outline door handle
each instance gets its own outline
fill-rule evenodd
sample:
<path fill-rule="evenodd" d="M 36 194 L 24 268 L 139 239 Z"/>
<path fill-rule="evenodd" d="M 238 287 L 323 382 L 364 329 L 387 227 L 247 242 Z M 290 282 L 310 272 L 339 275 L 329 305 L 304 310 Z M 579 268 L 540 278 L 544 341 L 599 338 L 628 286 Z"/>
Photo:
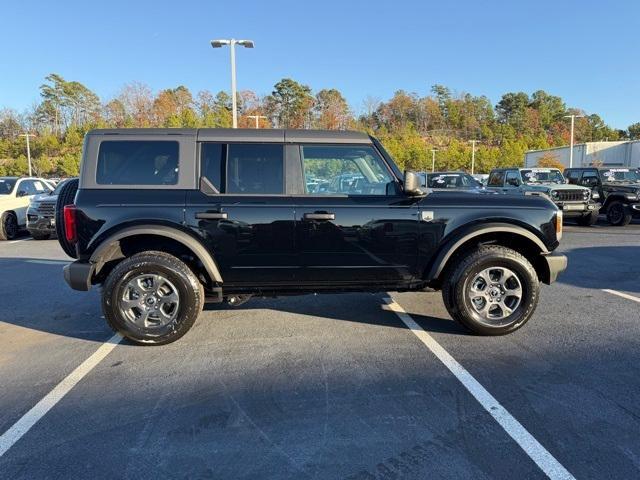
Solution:
<path fill-rule="evenodd" d="M 335 214 L 333 213 L 306 213 L 302 216 L 304 220 L 335 220 Z"/>
<path fill-rule="evenodd" d="M 227 219 L 229 215 L 225 212 L 199 212 L 195 214 L 196 219 Z"/>

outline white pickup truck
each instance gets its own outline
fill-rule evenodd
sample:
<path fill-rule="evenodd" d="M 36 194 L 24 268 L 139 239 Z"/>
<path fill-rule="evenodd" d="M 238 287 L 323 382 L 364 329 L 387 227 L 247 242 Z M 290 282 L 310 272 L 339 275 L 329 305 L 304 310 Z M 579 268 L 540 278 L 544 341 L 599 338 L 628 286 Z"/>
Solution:
<path fill-rule="evenodd" d="M 29 177 L 0 177 L 0 240 L 10 240 L 14 238 L 20 230 L 26 227 L 27 219 L 26 214 L 30 201 L 34 196 L 51 192 L 54 188 L 49 182 L 41 178 Z"/>

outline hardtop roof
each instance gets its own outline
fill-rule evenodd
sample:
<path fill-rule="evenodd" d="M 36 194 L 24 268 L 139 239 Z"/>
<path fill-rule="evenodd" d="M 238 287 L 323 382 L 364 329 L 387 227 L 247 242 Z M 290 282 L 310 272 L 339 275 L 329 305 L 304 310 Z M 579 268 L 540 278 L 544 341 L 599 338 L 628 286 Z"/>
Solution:
<path fill-rule="evenodd" d="M 247 129 L 213 128 L 188 129 L 182 128 L 124 128 L 122 129 L 96 129 L 89 131 L 87 135 L 159 135 L 182 136 L 195 136 L 198 141 L 227 141 L 272 143 L 348 143 L 371 144 L 372 140 L 366 133 L 356 131 L 285 129 Z"/>

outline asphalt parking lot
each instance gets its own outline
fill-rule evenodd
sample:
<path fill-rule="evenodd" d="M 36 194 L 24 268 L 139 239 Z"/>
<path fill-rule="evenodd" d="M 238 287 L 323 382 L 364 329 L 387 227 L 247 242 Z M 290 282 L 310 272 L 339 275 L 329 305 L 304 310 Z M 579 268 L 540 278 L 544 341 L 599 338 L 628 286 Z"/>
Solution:
<path fill-rule="evenodd" d="M 537 443 L 555 463 L 550 466 L 553 478 L 640 478 L 640 222 L 624 228 L 567 226 L 561 248 L 569 257 L 569 268 L 556 285 L 543 287 L 539 309 L 526 327 L 506 337 L 485 338 L 468 335 L 449 318 L 438 293 L 420 293 L 356 294 L 255 299 L 235 309 L 208 306 L 196 325 L 182 340 L 164 347 L 137 347 L 115 339 L 101 317 L 98 292 L 73 292 L 62 280 L 61 268 L 68 260 L 55 241 L 20 240 L 0 243 L 0 478 L 180 478 L 209 479 L 254 478 L 331 479 L 462 478 L 546 478 L 539 458 L 531 455 Z M 515 440 L 503 411 L 523 427 L 525 448 Z M 445 364 L 439 347 L 465 370 L 455 373 Z M 483 408 L 483 388 L 498 406 Z M 407 328 L 407 317 L 423 330 Z"/>

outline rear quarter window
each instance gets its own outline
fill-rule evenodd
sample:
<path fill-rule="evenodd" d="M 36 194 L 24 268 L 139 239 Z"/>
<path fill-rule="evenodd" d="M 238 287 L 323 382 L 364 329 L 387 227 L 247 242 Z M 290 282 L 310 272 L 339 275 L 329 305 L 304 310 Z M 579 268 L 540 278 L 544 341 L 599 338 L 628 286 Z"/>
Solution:
<path fill-rule="evenodd" d="M 125 141 L 101 141 L 99 149 L 96 176 L 96 184 L 103 185 L 177 185 L 179 175 L 179 143 L 175 141 L 157 141 L 127 140 Z"/>

